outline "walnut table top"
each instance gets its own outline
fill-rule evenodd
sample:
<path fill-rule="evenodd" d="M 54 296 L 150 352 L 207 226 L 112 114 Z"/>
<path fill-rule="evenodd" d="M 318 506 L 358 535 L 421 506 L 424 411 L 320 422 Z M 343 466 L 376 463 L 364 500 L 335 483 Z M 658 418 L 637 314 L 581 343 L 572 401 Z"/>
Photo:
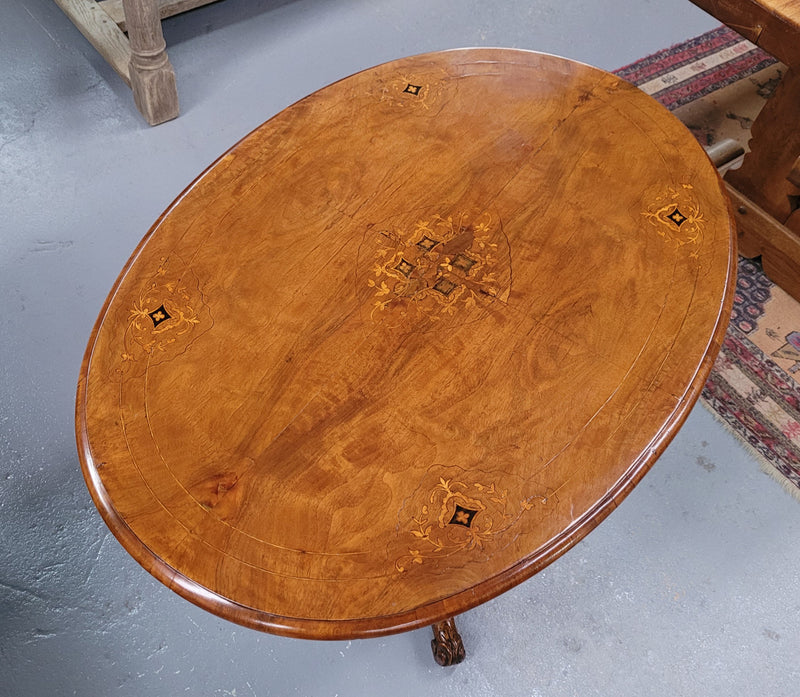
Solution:
<path fill-rule="evenodd" d="M 150 230 L 114 285 L 90 339 L 77 392 L 77 434 L 83 471 L 95 502 L 119 541 L 151 574 L 194 603 L 249 627 L 308 638 L 347 638 L 386 634 L 440 621 L 487 600 L 537 572 L 589 532 L 632 489 L 671 439 L 698 396 L 726 329 L 735 271 L 731 219 L 718 175 L 688 131 L 652 99 L 610 74 L 560 58 L 516 50 L 474 49 L 434 53 L 392 62 L 347 78 L 287 108 L 236 145 L 193 183 Z"/>

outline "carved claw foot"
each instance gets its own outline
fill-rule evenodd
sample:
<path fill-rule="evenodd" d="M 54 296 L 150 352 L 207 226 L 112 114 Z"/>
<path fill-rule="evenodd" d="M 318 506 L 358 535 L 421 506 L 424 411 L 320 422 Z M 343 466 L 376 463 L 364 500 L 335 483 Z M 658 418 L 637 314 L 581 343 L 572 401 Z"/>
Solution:
<path fill-rule="evenodd" d="M 432 627 L 434 637 L 431 642 L 431 646 L 435 660 L 440 666 L 448 666 L 455 665 L 463 661 L 465 657 L 465 651 L 461 637 L 455 625 L 455 622 L 452 618 L 441 622 L 433 624 Z"/>

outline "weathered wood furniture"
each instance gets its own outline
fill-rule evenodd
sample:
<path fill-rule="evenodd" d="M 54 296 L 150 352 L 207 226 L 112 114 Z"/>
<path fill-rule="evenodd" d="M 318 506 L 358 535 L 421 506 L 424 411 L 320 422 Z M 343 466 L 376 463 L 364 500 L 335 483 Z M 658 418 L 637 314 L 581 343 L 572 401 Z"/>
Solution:
<path fill-rule="evenodd" d="M 800 301 L 800 162 L 800 4 L 795 0 L 691 0 L 696 4 L 787 65 L 788 69 L 778 87 L 752 126 L 748 153 L 739 169 L 729 170 L 725 176 L 736 212 L 740 253 L 750 258 L 761 255 L 765 273 Z"/>
<path fill-rule="evenodd" d="M 149 124 L 155 125 L 176 117 L 179 111 L 175 74 L 166 52 L 166 46 L 161 27 L 161 19 L 216 1 L 207 0 L 54 0 L 101 55 L 132 89 L 136 105 Z"/>
<path fill-rule="evenodd" d="M 665 448 L 699 395 L 726 329 L 735 274 L 732 226 L 721 180 L 698 144 L 678 121 L 653 100 L 613 75 L 556 57 L 510 49 L 445 51 L 392 62 L 349 77 L 289 107 L 241 141 L 194 182 L 151 229 L 121 274 L 98 319 L 83 362 L 77 398 L 77 437 L 83 470 L 93 498 L 115 536 L 144 567 L 183 597 L 242 625 L 284 635 L 327 639 L 368 637 L 434 624 L 434 655 L 445 665 L 464 657 L 452 617 L 527 579 L 570 548 L 617 506 Z"/>

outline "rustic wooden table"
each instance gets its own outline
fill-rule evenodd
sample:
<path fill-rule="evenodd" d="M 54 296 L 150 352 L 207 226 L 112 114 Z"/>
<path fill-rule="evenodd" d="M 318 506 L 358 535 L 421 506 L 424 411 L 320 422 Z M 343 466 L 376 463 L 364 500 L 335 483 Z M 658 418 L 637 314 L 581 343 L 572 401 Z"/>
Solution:
<path fill-rule="evenodd" d="M 450 618 L 497 595 L 542 569 L 593 529 L 637 483 L 674 435 L 698 396 L 725 332 L 734 282 L 734 242 L 727 201 L 715 169 L 686 129 L 652 99 L 610 74 L 568 60 L 524 51 L 477 49 L 436 53 L 395 61 L 352 76 L 296 103 L 246 137 L 199 177 L 154 225 L 123 270 L 99 317 L 86 353 L 77 395 L 77 434 L 84 475 L 98 508 L 121 543 L 150 572 L 186 599 L 233 621 L 277 634 L 322 639 L 370 637 L 434 624 L 436 660 L 444 664 L 459 661 L 464 651 Z"/>

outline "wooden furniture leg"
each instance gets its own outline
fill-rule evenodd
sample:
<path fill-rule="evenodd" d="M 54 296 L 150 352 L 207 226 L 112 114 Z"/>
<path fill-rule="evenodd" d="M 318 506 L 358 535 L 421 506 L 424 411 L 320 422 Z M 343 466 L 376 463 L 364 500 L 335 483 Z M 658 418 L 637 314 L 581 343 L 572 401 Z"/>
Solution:
<path fill-rule="evenodd" d="M 785 223 L 798 205 L 800 198 L 800 189 L 789 180 L 793 166 L 800 153 L 800 74 L 792 70 L 788 70 L 772 97 L 767 101 L 751 128 L 750 152 L 746 155 L 740 168 L 728 171 L 725 179 L 740 192 L 775 218 L 778 222 Z"/>
<path fill-rule="evenodd" d="M 752 126 L 748 152 L 740 168 L 727 171 L 725 178 L 735 213 L 739 237 L 739 251 L 742 256 L 751 257 L 761 256 L 764 270 L 768 277 L 800 301 L 800 240 L 797 235 L 800 231 L 800 169 L 797 164 L 800 150 L 800 74 L 793 70 L 788 70 L 773 96 L 767 102 Z"/>
<path fill-rule="evenodd" d="M 749 258 L 760 256 L 765 274 L 775 283 L 800 302 L 800 240 L 795 232 L 776 220 L 769 214 L 728 184 L 727 188 L 735 215 L 739 243 L 738 248 L 740 255 Z"/>
<path fill-rule="evenodd" d="M 167 56 L 160 20 L 218 0 L 54 0 L 57 4 L 110 65 L 133 90 L 136 105 L 152 126 L 178 116 L 178 104 L 175 75 Z"/>
<path fill-rule="evenodd" d="M 448 666 L 455 665 L 463 661 L 466 654 L 461 637 L 455 625 L 454 618 L 449 619 L 432 625 L 433 635 L 431 646 L 435 660 L 440 666 Z"/>
<path fill-rule="evenodd" d="M 174 118 L 178 115 L 179 111 L 175 73 L 166 53 L 166 44 L 163 36 L 158 5 L 154 0 L 123 0 L 123 5 L 131 52 L 129 71 L 136 106 L 152 126 Z"/>

